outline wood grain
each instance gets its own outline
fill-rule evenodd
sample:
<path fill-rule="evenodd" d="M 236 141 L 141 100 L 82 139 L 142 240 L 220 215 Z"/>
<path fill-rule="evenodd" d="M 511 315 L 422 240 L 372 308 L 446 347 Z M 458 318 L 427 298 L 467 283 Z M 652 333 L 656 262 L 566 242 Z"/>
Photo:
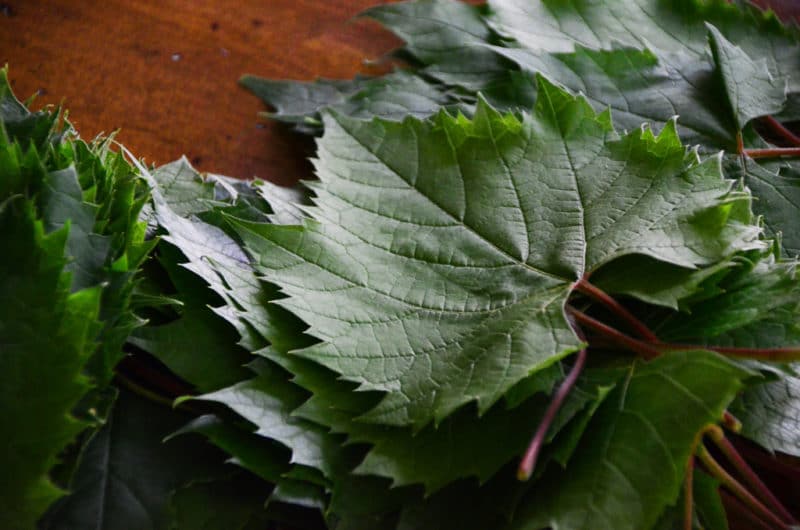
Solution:
<path fill-rule="evenodd" d="M 311 173 L 305 158 L 313 148 L 311 141 L 302 141 L 278 124 L 259 119 L 257 113 L 265 109 L 260 101 L 236 84 L 244 72 L 272 78 L 312 79 L 319 76 L 348 79 L 358 72 L 379 73 L 364 65 L 364 58 L 378 58 L 400 42 L 372 21 L 352 19 L 360 11 L 379 2 L 373 0 L 253 0 L 237 1 L 183 0 L 141 1 L 21 0 L 0 3 L 0 64 L 9 63 L 11 83 L 20 98 L 39 92 L 35 105 L 65 103 L 71 119 L 85 139 L 120 129 L 119 139 L 136 155 L 156 164 L 166 163 L 184 154 L 201 170 L 245 178 L 255 176 L 286 184 Z"/>

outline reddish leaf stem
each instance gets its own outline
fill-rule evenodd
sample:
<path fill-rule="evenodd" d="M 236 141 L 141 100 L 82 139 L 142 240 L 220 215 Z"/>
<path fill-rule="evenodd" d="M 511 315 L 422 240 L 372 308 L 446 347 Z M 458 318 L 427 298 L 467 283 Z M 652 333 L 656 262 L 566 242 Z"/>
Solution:
<path fill-rule="evenodd" d="M 675 351 L 682 351 L 699 349 L 713 351 L 727 356 L 778 362 L 787 362 L 800 360 L 800 347 L 770 348 L 754 348 L 702 345 L 659 343 L 658 347 L 668 350 Z"/>
<path fill-rule="evenodd" d="M 649 360 L 661 355 L 665 351 L 675 351 L 702 350 L 713 351 L 727 356 L 781 362 L 786 362 L 800 360 L 800 347 L 776 348 L 748 348 L 684 344 L 676 344 L 661 342 L 649 343 L 633 338 L 598 320 L 574 308 L 568 308 L 577 322 L 590 328 L 616 343 L 625 347 Z"/>
<path fill-rule="evenodd" d="M 740 523 L 740 528 L 748 528 L 752 530 L 772 530 L 772 528 L 762 519 L 737 498 L 729 493 L 723 488 L 719 488 L 719 493 L 729 520 L 734 520 Z M 745 520 L 750 526 L 744 526 Z"/>
<path fill-rule="evenodd" d="M 782 138 L 788 143 L 800 147 L 800 138 L 782 124 L 772 116 L 765 116 L 761 118 L 761 122 L 772 129 L 772 131 Z"/>
<path fill-rule="evenodd" d="M 725 436 L 723 431 L 717 425 L 711 425 L 706 429 L 706 433 L 725 456 L 757 496 L 779 514 L 787 524 L 797 524 L 795 519 L 785 506 L 781 503 L 747 463 L 741 455 Z"/>
<path fill-rule="evenodd" d="M 590 316 L 573 308 L 570 308 L 571 313 L 578 322 L 611 339 L 615 342 L 641 355 L 646 359 L 653 359 L 662 353 L 652 345 L 628 336 Z"/>
<path fill-rule="evenodd" d="M 711 455 L 705 447 L 701 445 L 698 452 L 698 457 L 709 471 L 711 475 L 721 482 L 724 488 L 726 488 L 758 515 L 770 523 L 774 528 L 784 530 L 789 530 L 789 525 L 784 522 L 774 513 L 756 498 L 724 469 Z"/>
<path fill-rule="evenodd" d="M 723 426 L 729 430 L 734 433 L 738 433 L 742 430 L 742 425 L 740 421 L 732 414 L 726 410 L 723 415 L 722 422 Z"/>
<path fill-rule="evenodd" d="M 576 290 L 592 298 L 605 306 L 615 314 L 630 325 L 641 337 L 651 342 L 658 342 L 658 337 L 640 320 L 613 298 L 603 291 L 590 283 L 583 277 L 574 284 Z"/>
<path fill-rule="evenodd" d="M 800 147 L 791 147 L 789 148 L 776 148 L 754 149 L 744 149 L 742 152 L 752 159 L 765 158 L 773 158 L 789 156 L 800 156 Z"/>
<path fill-rule="evenodd" d="M 556 393 L 550 403 L 537 429 L 535 434 L 524 455 L 518 468 L 517 477 L 520 481 L 525 481 L 529 479 L 535 467 L 538 456 L 544 444 L 546 435 L 564 401 L 574 386 L 585 364 L 587 355 L 587 351 L 584 347 L 578 354 L 575 362 L 567 376 L 559 387 Z"/>

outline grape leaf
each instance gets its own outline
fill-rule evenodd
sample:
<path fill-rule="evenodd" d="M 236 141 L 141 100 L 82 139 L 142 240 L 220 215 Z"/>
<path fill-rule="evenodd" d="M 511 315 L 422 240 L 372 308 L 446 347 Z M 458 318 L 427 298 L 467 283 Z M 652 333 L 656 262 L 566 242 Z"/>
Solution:
<path fill-rule="evenodd" d="M 485 86 L 487 79 L 503 75 L 509 64 L 485 46 L 493 41 L 493 33 L 484 20 L 486 8 L 474 6 L 461 2 L 427 0 L 414 2 L 408 1 L 377 6 L 365 11 L 362 15 L 376 20 L 391 30 L 406 42 L 404 50 L 425 66 L 422 72 L 451 85 L 461 85 L 475 92 Z M 448 60 L 440 60 L 445 55 Z"/>
<path fill-rule="evenodd" d="M 592 283 L 609 294 L 625 294 L 655 305 L 659 305 L 678 310 L 685 303 L 686 299 L 702 295 L 707 296 L 712 289 L 713 279 L 734 266 L 732 261 L 724 261 L 712 266 L 701 269 L 678 268 L 643 256 L 628 256 L 615 261 L 612 266 L 602 268 L 592 276 Z"/>
<path fill-rule="evenodd" d="M 314 82 L 278 81 L 249 76 L 243 77 L 239 82 L 269 105 L 277 109 L 276 113 L 268 113 L 267 117 L 294 124 L 299 132 L 316 133 L 321 124 L 319 113 L 324 110 L 335 109 L 343 113 L 357 117 L 380 116 L 389 119 L 401 119 L 407 115 L 426 117 L 438 111 L 442 106 L 455 104 L 445 89 L 408 72 L 399 71 L 377 78 L 356 78 L 350 81 L 319 80 Z"/>
<path fill-rule="evenodd" d="M 184 156 L 177 160 L 159 167 L 152 172 L 162 203 L 167 206 L 178 216 L 187 217 L 208 210 L 215 197 L 215 187 L 213 182 L 205 181 Z"/>
<path fill-rule="evenodd" d="M 796 257 L 800 255 L 800 178 L 796 175 L 783 175 L 747 158 L 746 164 L 734 174 L 742 173 L 747 185 L 758 199 L 753 204 L 754 212 L 764 216 L 764 222 L 769 233 L 774 236 L 779 236 L 782 249 L 787 256 Z"/>
<path fill-rule="evenodd" d="M 727 95 L 739 130 L 743 129 L 748 122 L 757 117 L 777 113 L 782 111 L 786 98 L 788 80 L 782 77 L 774 77 L 772 73 L 777 70 L 776 65 L 768 65 L 766 57 L 754 62 L 749 55 L 726 39 L 718 29 L 708 23 L 709 39 L 715 62 L 723 79 Z"/>
<path fill-rule="evenodd" d="M 800 379 L 794 376 L 786 375 L 779 380 L 766 382 L 755 386 L 744 392 L 732 406 L 732 411 L 743 424 L 742 434 L 755 441 L 770 451 L 778 451 L 800 457 Z"/>
<path fill-rule="evenodd" d="M 663 320 L 658 330 L 659 336 L 668 341 L 707 341 L 720 344 L 769 347 L 794 345 L 800 337 L 797 333 L 796 312 L 799 304 L 800 284 L 796 270 L 796 264 L 792 262 L 776 262 L 766 259 L 753 266 L 742 266 L 719 284 L 720 292 L 691 306 L 691 313 L 676 313 Z M 755 332 L 760 329 L 768 330 L 774 337 L 770 340 L 765 337 L 755 340 L 746 331 Z M 779 334 L 773 324 L 778 324 L 785 330 Z"/>
<path fill-rule="evenodd" d="M 691 351 L 665 355 L 647 364 L 638 364 L 631 371 L 625 383 L 617 386 L 595 414 L 565 472 L 557 471 L 545 474 L 522 504 L 513 528 L 536 529 L 547 526 L 555 528 L 638 529 L 651 528 L 665 508 L 675 502 L 680 491 L 695 436 L 702 427 L 718 420 L 726 407 L 735 397 L 748 373 L 716 354 L 702 351 Z"/>
<path fill-rule="evenodd" d="M 122 389 L 105 426 L 96 433 L 86 448 L 70 488 L 71 493 L 53 506 L 41 524 L 44 529 L 69 529 L 78 528 L 147 530 L 161 528 L 167 524 L 169 497 L 172 491 L 190 480 L 206 478 L 215 474 L 221 464 L 222 454 L 199 438 L 175 440 L 162 443 L 163 438 L 186 421 L 186 416 L 163 405 L 156 404 Z"/>
<path fill-rule="evenodd" d="M 237 464 L 270 482 L 277 482 L 280 478 L 289 468 L 288 462 L 290 454 L 286 449 L 264 438 L 222 420 L 214 415 L 203 415 L 196 418 L 180 429 L 171 434 L 169 438 L 189 433 L 196 433 L 204 435 L 217 446 L 233 456 L 229 462 Z"/>
<path fill-rule="evenodd" d="M 331 476 L 335 470 L 336 463 L 340 458 L 338 445 L 324 429 L 302 419 L 292 417 L 292 411 L 305 400 L 306 394 L 298 387 L 287 381 L 279 369 L 265 362 L 257 362 L 250 365 L 256 373 L 256 377 L 217 391 L 197 396 L 195 399 L 219 402 L 226 405 L 256 427 L 255 434 L 272 439 L 281 443 L 292 451 L 290 462 L 319 469 L 327 476 Z"/>
<path fill-rule="evenodd" d="M 649 49 L 660 56 L 661 52 L 676 52 L 696 59 L 698 63 L 705 60 L 707 47 L 705 21 L 713 24 L 728 39 L 750 55 L 759 57 L 764 53 L 771 53 L 770 67 L 775 69 L 771 74 L 788 78 L 790 92 L 800 90 L 800 71 L 795 66 L 800 55 L 795 28 L 781 26 L 774 14 L 762 14 L 755 9 L 722 2 L 702 2 L 691 0 L 660 1 L 656 0 L 619 0 L 599 3 L 582 0 L 569 5 L 546 2 L 530 2 L 526 0 L 492 0 L 489 19 L 491 27 L 503 35 L 514 38 L 520 47 L 536 52 L 573 52 L 577 46 L 592 49 L 608 49 L 615 44 L 641 49 Z"/>
<path fill-rule="evenodd" d="M 80 373 L 94 348 L 92 339 L 97 331 L 100 291 L 97 287 L 69 294 L 69 277 L 64 270 L 66 263 L 63 254 L 68 233 L 66 228 L 45 235 L 42 224 L 33 219 L 33 206 L 21 197 L 4 199 L 0 204 L 0 239 L 4 252 L 0 267 L 0 342 L 3 346 L 0 367 L 6 376 L 0 390 L 0 405 L 4 412 L 0 428 L 4 434 L 0 448 L 0 462 L 4 470 L 4 480 L 0 482 L 0 518 L 12 529 L 31 529 L 43 511 L 62 494 L 46 475 L 56 463 L 58 453 L 87 425 L 71 416 L 72 409 L 91 386 Z"/>
<path fill-rule="evenodd" d="M 432 122 L 361 122 L 338 115 L 329 116 L 316 165 L 321 182 L 312 186 L 317 196 L 311 213 L 315 219 L 302 228 L 264 225 L 260 262 L 266 279 L 279 285 L 289 297 L 276 301 L 310 325 L 309 333 L 324 342 L 295 353 L 317 361 L 361 385 L 359 389 L 385 391 L 387 396 L 361 419 L 374 422 L 421 427 L 434 418 L 438 422 L 464 403 L 476 400 L 481 414 L 521 379 L 578 349 L 582 343 L 573 334 L 562 310 L 574 280 L 620 256 L 639 253 L 681 266 L 709 265 L 738 250 L 761 247 L 758 228 L 751 223 L 746 194 L 734 191 L 721 177 L 718 158 L 700 162 L 696 154 L 686 153 L 671 124 L 657 138 L 646 128 L 617 139 L 607 114 L 596 115 L 584 98 L 572 96 L 542 79 L 535 113 L 521 121 L 481 104 L 474 121 L 441 114 Z"/>

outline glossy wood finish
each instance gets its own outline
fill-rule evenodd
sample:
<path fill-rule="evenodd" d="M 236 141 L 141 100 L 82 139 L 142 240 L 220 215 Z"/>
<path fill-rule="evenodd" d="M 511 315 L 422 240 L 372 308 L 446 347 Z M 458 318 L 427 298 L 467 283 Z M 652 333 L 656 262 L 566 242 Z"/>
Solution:
<path fill-rule="evenodd" d="M 283 184 L 309 175 L 310 168 L 305 159 L 313 147 L 310 141 L 301 142 L 282 126 L 258 118 L 257 113 L 265 109 L 260 101 L 236 84 L 244 72 L 274 78 L 312 79 L 319 76 L 349 79 L 357 72 L 377 73 L 364 64 L 365 58 L 377 58 L 400 43 L 396 38 L 369 20 L 352 20 L 362 10 L 379 2 L 372 0 L 247 0 L 243 1 L 177 0 L 142 1 L 108 0 L 13 0 L 0 3 L 0 64 L 9 63 L 11 81 L 19 98 L 39 92 L 35 105 L 64 102 L 76 127 L 84 138 L 121 128 L 118 138 L 138 156 L 161 165 L 185 154 L 201 170 L 246 178 L 256 175 Z"/>

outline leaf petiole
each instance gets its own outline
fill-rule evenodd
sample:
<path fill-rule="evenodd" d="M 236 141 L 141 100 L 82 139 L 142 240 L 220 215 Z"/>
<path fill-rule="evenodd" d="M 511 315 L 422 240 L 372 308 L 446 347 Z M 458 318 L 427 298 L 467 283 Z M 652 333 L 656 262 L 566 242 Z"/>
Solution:
<path fill-rule="evenodd" d="M 709 425 L 705 430 L 705 434 L 711 439 L 750 487 L 755 494 L 764 502 L 777 512 L 786 522 L 795 525 L 797 522 L 789 511 L 763 482 L 726 437 L 722 429 L 715 425 Z"/>
<path fill-rule="evenodd" d="M 547 408 L 541 422 L 521 461 L 517 473 L 517 477 L 521 482 L 529 479 L 535 467 L 537 459 L 545 440 L 546 435 L 564 401 L 574 386 L 586 362 L 587 351 L 584 347 L 578 354 L 575 362 L 567 376 L 560 386 Z"/>
<path fill-rule="evenodd" d="M 776 514 L 766 507 L 762 502 L 757 499 L 733 477 L 719 464 L 702 444 L 698 448 L 697 456 L 712 476 L 721 482 L 723 486 L 736 496 L 741 501 L 758 515 L 763 518 L 776 528 L 785 530 L 789 530 L 790 526 L 779 518 Z"/>
<path fill-rule="evenodd" d="M 577 322 L 593 330 L 649 360 L 659 356 L 662 352 L 652 345 L 624 334 L 612 327 L 574 308 L 569 308 L 570 312 Z"/>
<path fill-rule="evenodd" d="M 792 147 L 788 148 L 775 148 L 753 149 L 744 149 L 742 153 L 753 159 L 764 158 L 793 157 L 800 156 L 800 147 Z"/>
<path fill-rule="evenodd" d="M 800 138 L 782 124 L 772 116 L 765 116 L 760 119 L 761 123 L 767 126 L 776 134 L 791 145 L 800 147 Z"/>
<path fill-rule="evenodd" d="M 726 356 L 776 362 L 788 362 L 800 360 L 800 347 L 796 346 L 792 347 L 778 348 L 752 348 L 721 346 L 683 344 L 659 343 L 657 347 L 672 351 L 681 351 L 703 349 L 716 352 Z"/>
<path fill-rule="evenodd" d="M 640 320 L 613 298 L 603 291 L 590 283 L 583 277 L 574 284 L 576 290 L 592 298 L 605 306 L 627 323 L 643 338 L 651 342 L 659 342 L 658 337 Z"/>

